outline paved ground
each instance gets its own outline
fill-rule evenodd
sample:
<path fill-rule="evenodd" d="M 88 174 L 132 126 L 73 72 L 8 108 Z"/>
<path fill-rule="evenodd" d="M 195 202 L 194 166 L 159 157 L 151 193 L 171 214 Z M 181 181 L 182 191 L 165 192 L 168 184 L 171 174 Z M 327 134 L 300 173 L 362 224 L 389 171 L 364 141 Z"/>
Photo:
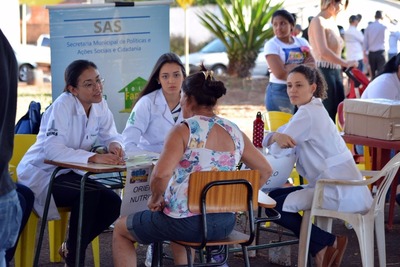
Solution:
<path fill-rule="evenodd" d="M 353 230 L 348 230 L 341 221 L 334 221 L 333 232 L 337 234 L 346 235 L 349 237 L 349 244 L 344 256 L 342 266 L 347 267 L 356 267 L 361 266 L 361 258 L 359 252 L 358 242 L 355 234 Z M 400 234 L 400 211 L 399 207 L 396 207 L 396 213 L 394 221 L 394 226 L 392 230 L 386 230 L 386 246 L 387 266 L 400 266 L 399 240 Z M 100 235 L 100 248 L 101 266 L 106 267 L 112 267 L 112 250 L 111 245 L 112 231 L 107 231 Z M 269 249 L 258 250 L 256 257 L 251 258 L 251 265 L 256 267 L 261 266 L 280 266 L 280 265 L 269 263 Z M 56 263 L 50 264 L 49 262 L 47 237 L 45 237 L 40 260 L 40 266 L 45 267 L 60 267 L 64 265 L 61 263 Z M 297 266 L 297 255 L 298 245 L 292 245 L 285 248 L 290 256 L 291 266 Z M 231 253 L 228 262 L 230 267 L 243 266 L 242 258 Z M 138 251 L 138 267 L 145 267 L 144 263 L 146 250 L 146 246 L 139 246 Z M 261 243 L 268 243 L 272 241 L 278 240 L 278 235 L 264 232 L 261 235 Z M 90 246 L 87 250 L 86 262 L 86 266 L 93 266 L 93 260 Z M 164 266 L 168 267 L 173 265 L 171 261 L 164 261 Z M 377 253 L 375 250 L 375 266 L 379 266 L 377 257 Z"/>

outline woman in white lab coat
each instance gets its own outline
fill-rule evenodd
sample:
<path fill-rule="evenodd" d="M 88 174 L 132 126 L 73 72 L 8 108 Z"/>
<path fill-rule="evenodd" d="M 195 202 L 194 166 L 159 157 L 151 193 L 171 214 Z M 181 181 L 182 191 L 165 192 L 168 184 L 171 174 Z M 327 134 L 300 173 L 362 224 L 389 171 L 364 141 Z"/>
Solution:
<path fill-rule="evenodd" d="M 180 93 L 183 81 L 186 76 L 185 68 L 180 59 L 175 53 L 166 53 L 161 55 L 154 66 L 146 85 L 140 93 L 134 105 L 123 132 L 122 133 L 124 145 L 128 156 L 150 152 L 159 154 L 162 151 L 167 134 L 172 128 L 183 120 L 180 103 Z M 146 266 L 150 266 L 152 253 L 150 246 L 146 254 Z"/>
<path fill-rule="evenodd" d="M 277 132 L 270 133 L 263 139 L 263 145 L 269 148 L 272 154 L 283 154 L 295 152 L 297 157 L 296 168 L 301 176 L 306 178 L 309 184 L 305 187 L 300 186 L 277 189 L 268 194 L 277 201 L 277 208 L 281 215 L 281 219 L 277 223 L 291 230 L 299 237 L 302 218 L 298 211 L 311 208 L 314 189 L 316 182 L 322 178 L 326 179 L 361 180 L 362 177 L 356 166 L 352 156 L 345 144 L 337 129 L 321 101 L 326 97 L 326 82 L 318 70 L 300 64 L 290 72 L 287 81 L 287 91 L 291 102 L 298 107 L 298 110 L 287 124 L 279 128 Z M 347 243 L 347 236 L 336 236 L 324 231 L 313 225 L 310 243 L 310 252 L 316 259 L 317 266 L 339 266 Z M 362 211 L 368 209 L 373 201 L 368 188 L 354 188 L 332 187 L 325 190 L 324 201 L 325 207 L 334 210 L 353 212 Z"/>
<path fill-rule="evenodd" d="M 83 163 L 91 162 L 109 164 L 124 164 L 123 157 L 122 140 L 121 135 L 117 132 L 112 114 L 102 96 L 103 86 L 103 80 L 100 75 L 95 64 L 86 60 L 76 60 L 65 69 L 65 86 L 64 91 L 44 113 L 36 143 L 25 154 L 17 168 L 17 173 L 19 182 L 29 187 L 35 194 L 34 208 L 38 214 L 42 216 L 50 178 L 55 166 L 43 163 L 45 159 L 70 162 Z M 103 186 L 102 190 L 95 190 L 85 193 L 80 265 L 83 265 L 86 247 L 91 241 L 119 217 L 121 198 L 111 190 Z M 68 239 L 59 252 L 65 259 L 67 266 L 75 266 L 76 241 L 79 209 L 79 190 L 58 186 L 63 180 L 74 181 L 79 185 L 82 175 L 70 170 L 62 170 L 55 180 L 52 192 L 52 199 L 49 212 L 49 219 L 56 219 L 60 217 L 55 207 L 71 207 L 71 213 L 69 227 Z M 98 154 L 89 151 L 98 144 L 108 147 L 108 154 Z M 86 183 L 97 183 L 89 179 Z"/>
<path fill-rule="evenodd" d="M 158 60 L 153 68 L 148 81 L 146 85 L 140 93 L 138 98 L 135 103 L 124 130 L 122 134 L 126 152 L 136 152 L 147 151 L 160 153 L 163 147 L 165 138 L 169 130 L 175 125 L 180 123 L 183 118 L 181 113 L 180 100 L 180 92 L 183 80 L 186 76 L 185 68 L 177 55 L 173 53 L 164 53 Z"/>

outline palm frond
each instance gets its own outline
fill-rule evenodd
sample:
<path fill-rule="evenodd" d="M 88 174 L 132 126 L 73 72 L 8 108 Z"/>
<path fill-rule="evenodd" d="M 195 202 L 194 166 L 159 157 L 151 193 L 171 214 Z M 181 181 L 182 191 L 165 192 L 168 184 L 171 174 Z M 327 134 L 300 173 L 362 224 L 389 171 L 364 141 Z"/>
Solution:
<path fill-rule="evenodd" d="M 253 66 L 259 50 L 263 47 L 265 41 L 273 36 L 272 30 L 269 25 L 272 15 L 275 11 L 282 7 L 283 2 L 276 5 L 271 5 L 271 0 L 230 0 L 231 4 L 227 6 L 224 0 L 216 0 L 221 15 L 211 14 L 205 11 L 201 12 L 197 14 L 203 26 L 205 27 L 225 44 L 227 51 L 228 57 L 230 61 L 228 69 L 232 71 L 234 76 L 236 74 L 240 75 L 249 75 L 249 69 L 239 70 L 234 70 L 237 68 L 250 68 Z M 237 67 L 232 67 L 234 65 Z"/>

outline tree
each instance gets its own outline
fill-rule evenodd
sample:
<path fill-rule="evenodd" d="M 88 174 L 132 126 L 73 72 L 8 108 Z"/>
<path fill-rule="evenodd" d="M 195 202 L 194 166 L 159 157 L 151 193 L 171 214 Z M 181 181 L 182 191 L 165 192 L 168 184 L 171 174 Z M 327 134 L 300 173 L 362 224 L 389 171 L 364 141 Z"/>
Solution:
<path fill-rule="evenodd" d="M 273 13 L 281 7 L 281 3 L 271 7 L 271 0 L 230 0 L 231 5 L 227 6 L 224 0 L 216 0 L 217 4 L 222 15 L 221 18 L 214 14 L 206 12 L 201 12 L 197 14 L 202 24 L 214 34 L 219 39 L 223 42 L 226 47 L 229 61 L 227 73 L 231 76 L 244 78 L 250 76 L 250 71 L 255 65 L 255 61 L 258 55 L 259 51 L 267 40 L 273 36 L 272 28 L 268 27 L 268 23 L 271 18 Z"/>

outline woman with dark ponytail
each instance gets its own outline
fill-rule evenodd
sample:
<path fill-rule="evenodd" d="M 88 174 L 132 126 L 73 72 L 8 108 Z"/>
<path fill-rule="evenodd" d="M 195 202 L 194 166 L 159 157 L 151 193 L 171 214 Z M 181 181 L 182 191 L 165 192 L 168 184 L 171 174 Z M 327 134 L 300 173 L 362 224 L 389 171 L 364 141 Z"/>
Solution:
<path fill-rule="evenodd" d="M 190 242 L 198 242 L 202 239 L 199 235 L 202 224 L 200 215 L 189 212 L 187 190 L 191 173 L 201 171 L 228 171 L 235 170 L 240 160 L 252 169 L 257 169 L 261 172 L 260 185 L 265 183 L 272 173 L 271 167 L 260 151 L 256 149 L 250 140 L 235 124 L 228 120 L 217 116 L 214 111 L 218 99 L 226 93 L 226 89 L 223 83 L 214 79 L 213 72 L 201 66 L 201 71 L 188 76 L 183 82 L 180 103 L 182 109 L 184 120 L 169 132 L 159 159 L 151 174 L 150 185 L 152 193 L 148 203 L 148 210 L 129 215 L 121 218 L 116 222 L 113 234 L 113 248 L 114 266 L 136 266 L 137 257 L 136 256 L 134 242 L 138 242 L 142 244 L 180 239 Z M 236 222 L 234 213 L 213 213 L 207 215 L 208 238 L 216 240 L 224 238 L 230 234 L 234 227 Z M 175 265 L 187 265 L 187 260 L 185 248 L 171 241 Z"/>
<path fill-rule="evenodd" d="M 301 64 L 289 72 L 287 80 L 287 90 L 291 103 L 299 108 L 289 122 L 281 127 L 275 132 L 270 133 L 263 139 L 263 146 L 267 147 L 273 155 L 283 155 L 295 153 L 297 158 L 296 168 L 300 175 L 306 178 L 308 182 L 307 186 L 297 186 L 277 189 L 270 192 L 269 196 L 276 200 L 277 204 L 276 208 L 281 214 L 281 218 L 276 222 L 299 236 L 302 217 L 298 212 L 302 210 L 310 210 L 316 183 L 319 179 L 363 180 L 361 174 L 357 168 L 352 155 L 323 105 L 322 100 L 326 98 L 326 83 L 319 70 Z M 340 266 L 347 243 L 347 236 L 336 236 L 313 225 L 311 235 L 309 251 L 315 257 L 316 266 Z M 357 212 L 369 209 L 372 202 L 372 197 L 367 187 L 347 188 L 333 186 L 324 190 L 324 207 L 333 210 L 349 212 Z"/>
<path fill-rule="evenodd" d="M 361 98 L 365 99 L 376 98 L 381 98 L 395 100 L 400 100 L 400 53 L 390 59 L 383 67 L 382 71 L 375 79 L 371 81 L 362 95 Z"/>

